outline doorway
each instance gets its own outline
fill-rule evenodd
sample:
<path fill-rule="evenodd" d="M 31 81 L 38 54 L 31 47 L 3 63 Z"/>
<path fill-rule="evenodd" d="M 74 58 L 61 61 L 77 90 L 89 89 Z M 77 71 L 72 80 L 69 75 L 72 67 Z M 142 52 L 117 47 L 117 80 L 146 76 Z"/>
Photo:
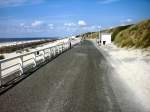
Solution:
<path fill-rule="evenodd" d="M 106 41 L 103 41 L 103 45 L 107 44 L 106 43 Z"/>

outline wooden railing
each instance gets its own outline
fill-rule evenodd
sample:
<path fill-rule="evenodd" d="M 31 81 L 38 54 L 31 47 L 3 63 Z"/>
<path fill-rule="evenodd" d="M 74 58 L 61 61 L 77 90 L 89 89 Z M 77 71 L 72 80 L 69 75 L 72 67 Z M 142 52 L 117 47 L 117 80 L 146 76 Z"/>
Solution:
<path fill-rule="evenodd" d="M 29 70 L 27 69 L 26 68 L 30 66 L 31 69 L 37 67 L 37 65 L 38 65 L 43 62 L 47 60 L 52 58 L 52 57 L 56 56 L 66 50 L 70 48 L 69 47 L 70 43 L 68 42 L 54 46 L 46 48 L 45 48 L 24 54 L 10 58 L 6 59 L 0 60 L 0 86 L 6 85 L 7 81 L 6 82 L 2 81 L 6 78 L 15 74 L 17 74 L 17 76 L 21 76 L 22 75 Z M 10 62 L 13 61 L 15 62 Z M 28 57 L 30 58 L 27 58 Z"/>

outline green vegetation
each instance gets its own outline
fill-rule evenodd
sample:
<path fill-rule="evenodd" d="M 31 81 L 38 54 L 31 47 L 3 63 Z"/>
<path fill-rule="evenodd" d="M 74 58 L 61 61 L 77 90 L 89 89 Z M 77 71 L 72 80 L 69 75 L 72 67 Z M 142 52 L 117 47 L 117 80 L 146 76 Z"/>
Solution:
<path fill-rule="evenodd" d="M 110 33 L 112 33 L 112 41 L 114 41 L 116 36 L 117 36 L 118 33 L 130 27 L 131 26 L 133 25 L 127 25 L 125 26 L 118 26 L 120 27 L 113 28 L 107 31 Z"/>
<path fill-rule="evenodd" d="M 75 36 L 77 37 L 81 37 L 80 36 L 84 38 L 85 39 L 95 39 L 99 36 L 99 32 L 87 32 L 87 33 Z"/>
<path fill-rule="evenodd" d="M 114 42 L 117 46 L 124 47 L 130 47 L 141 48 L 145 48 L 150 47 L 150 20 L 145 20 L 147 21 L 143 21 L 137 24 L 133 25 L 130 27 L 122 31 L 117 34 L 114 40 Z"/>
<path fill-rule="evenodd" d="M 0 60 L 1 60 L 5 58 L 4 55 L 0 55 Z"/>
<path fill-rule="evenodd" d="M 130 48 L 130 47 L 139 48 L 146 48 L 150 47 L 150 20 L 146 20 L 144 21 L 143 21 L 137 24 L 133 24 L 124 26 L 119 26 L 114 28 L 102 30 L 101 32 L 106 33 L 112 33 L 112 40 L 117 46 L 121 47 L 125 47 Z M 81 36 L 86 39 L 93 39 L 98 37 L 99 33 L 100 32 L 90 32 L 86 33 L 78 36 Z"/>
<path fill-rule="evenodd" d="M 130 27 L 131 26 L 133 25 L 127 25 L 125 26 L 121 26 L 109 29 L 102 30 L 101 33 L 112 33 L 112 41 L 114 41 L 117 34 L 122 31 Z M 95 38 L 99 37 L 99 32 L 87 32 L 87 33 L 79 35 L 77 37 L 81 36 L 86 39 L 97 39 Z"/>
<path fill-rule="evenodd" d="M 94 39 L 98 37 L 99 33 L 97 32 L 87 32 L 87 33 L 79 35 L 77 37 L 81 36 L 85 39 Z"/>
<path fill-rule="evenodd" d="M 28 52 L 30 51 L 29 48 L 26 48 L 25 51 Z"/>

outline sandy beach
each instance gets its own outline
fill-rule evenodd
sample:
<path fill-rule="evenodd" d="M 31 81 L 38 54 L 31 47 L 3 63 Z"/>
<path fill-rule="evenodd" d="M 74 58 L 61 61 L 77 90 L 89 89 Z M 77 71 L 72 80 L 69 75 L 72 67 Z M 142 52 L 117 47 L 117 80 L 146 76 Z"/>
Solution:
<path fill-rule="evenodd" d="M 134 49 L 132 48 L 128 49 L 124 48 L 120 48 L 116 47 L 113 43 L 109 45 L 103 46 L 97 46 L 95 41 L 93 41 L 95 45 L 103 54 L 108 61 L 109 61 L 113 68 L 115 72 L 116 73 L 112 75 L 115 77 L 118 77 L 124 84 L 125 85 L 133 91 L 134 96 L 138 102 L 148 109 L 148 110 L 150 109 L 149 104 L 150 106 L 150 86 L 149 88 L 150 82 L 150 74 L 149 76 L 150 70 L 150 57 L 149 55 L 150 53 L 141 49 Z M 128 98 L 126 99 L 130 100 L 130 98 Z"/>
<path fill-rule="evenodd" d="M 8 46 L 15 45 L 25 44 L 25 43 L 38 42 L 43 40 L 45 39 L 40 39 L 38 40 L 34 40 L 22 41 L 8 42 L 0 42 L 0 47 Z"/>
<path fill-rule="evenodd" d="M 27 67 L 25 66 L 33 65 L 33 66 L 35 65 L 35 61 L 44 61 L 44 54 L 43 56 L 44 52 L 42 50 L 41 52 L 40 50 L 39 55 L 37 58 L 36 56 L 36 60 L 33 59 L 35 59 L 35 55 L 34 53 L 28 54 L 30 55 L 23 56 L 23 61 L 28 60 L 30 60 L 23 63 L 21 62 L 21 58 L 19 57 L 12 60 L 1 63 L 1 69 L 4 69 L 2 72 L 1 73 L 2 77 L 7 77 L 8 75 L 12 75 L 10 74 L 14 72 L 12 71 L 19 70 L 21 71 L 21 66 Z M 51 42 L 40 45 L 35 48 L 28 48 L 28 51 L 24 51 L 17 53 L 19 52 L 5 53 L 1 55 L 4 55 L 5 59 L 7 59 L 18 56 L 28 53 L 36 51 L 43 49 L 49 48 L 55 46 L 65 43 L 69 42 L 69 38 L 65 38 L 65 39 L 58 40 Z M 80 38 L 76 38 L 71 40 L 71 44 L 74 45 L 80 42 Z M 45 54 L 46 57 L 50 55 L 49 54 Z M 50 52 L 47 50 L 45 50 L 45 52 Z M 67 47 L 70 45 L 65 46 Z M 10 66 L 13 66 L 13 67 L 11 67 Z M 5 69 L 6 68 L 7 68 L 9 69 Z M 31 40 L 30 42 L 32 42 Z M 21 43 L 20 41 L 19 43 Z M 13 65 L 15 65 L 14 67 Z M 10 67 L 10 68 L 8 68 L 8 67 Z"/>

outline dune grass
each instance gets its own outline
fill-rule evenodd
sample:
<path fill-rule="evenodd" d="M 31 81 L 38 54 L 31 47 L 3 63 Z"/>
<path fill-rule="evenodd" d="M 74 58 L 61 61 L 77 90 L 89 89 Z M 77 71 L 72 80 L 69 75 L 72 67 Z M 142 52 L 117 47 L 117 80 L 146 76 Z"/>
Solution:
<path fill-rule="evenodd" d="M 77 37 L 81 37 L 80 36 L 84 38 L 85 39 L 96 39 L 98 37 L 99 33 L 100 32 L 89 32 L 79 35 L 75 36 Z"/>
<path fill-rule="evenodd" d="M 140 23 L 123 26 L 120 26 L 109 29 L 102 30 L 101 32 L 110 33 L 112 34 L 112 40 L 117 46 L 121 47 L 125 47 L 130 48 L 130 47 L 139 48 L 149 48 L 150 46 L 150 20 L 144 20 L 146 21 L 141 21 Z M 85 38 L 86 39 L 91 39 L 98 38 L 99 32 L 90 32 L 80 35 L 81 36 Z"/>
<path fill-rule="evenodd" d="M 118 33 L 130 27 L 131 26 L 133 25 L 127 25 L 125 26 L 121 26 L 114 28 L 109 31 L 109 33 L 112 33 L 112 41 L 114 41 L 116 36 L 117 36 Z"/>
<path fill-rule="evenodd" d="M 4 55 L 0 55 L 0 60 L 1 60 L 5 58 Z"/>
<path fill-rule="evenodd" d="M 147 21 L 143 21 L 128 28 L 118 33 L 115 38 L 114 41 L 115 44 L 121 47 L 130 47 L 141 48 L 145 48 L 150 47 L 150 20 L 145 20 Z"/>

